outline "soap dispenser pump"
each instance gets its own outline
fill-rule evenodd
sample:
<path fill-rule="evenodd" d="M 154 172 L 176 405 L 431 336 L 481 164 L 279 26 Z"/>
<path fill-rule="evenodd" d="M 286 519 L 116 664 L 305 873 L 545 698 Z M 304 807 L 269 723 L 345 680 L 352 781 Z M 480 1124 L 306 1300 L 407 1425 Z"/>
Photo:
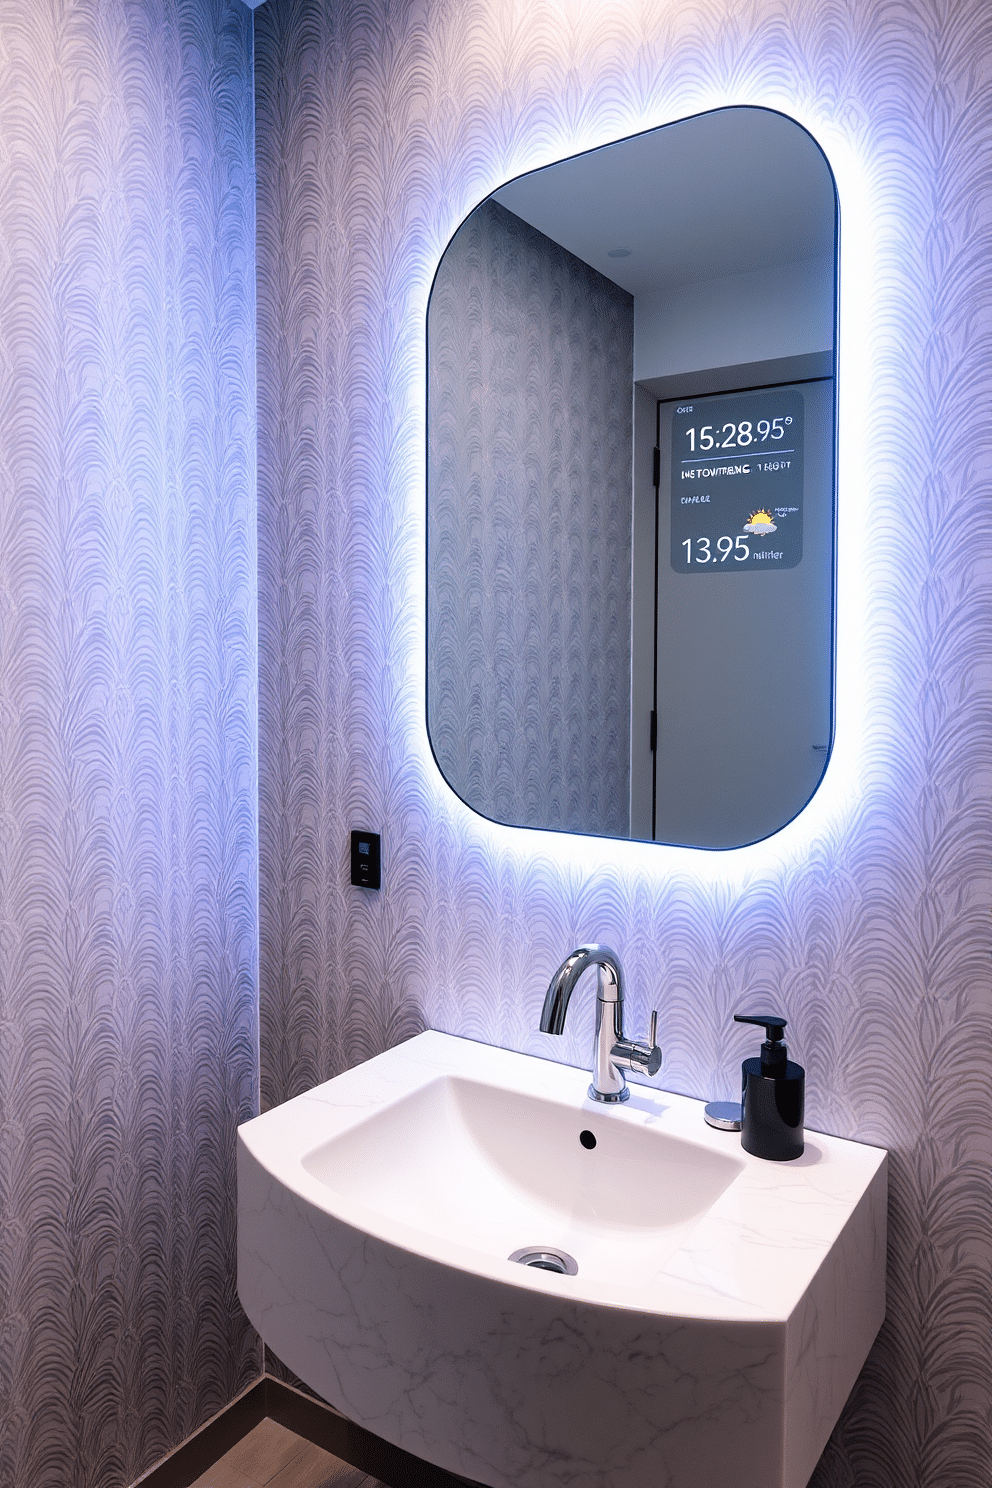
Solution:
<path fill-rule="evenodd" d="M 735 1015 L 735 1021 L 764 1027 L 766 1034 L 759 1058 L 745 1059 L 742 1065 L 742 1148 L 754 1156 L 771 1161 L 789 1161 L 801 1156 L 804 1150 L 804 1117 L 805 1071 L 801 1066 L 790 1061 L 783 1035 L 787 1020 L 777 1015 Z"/>

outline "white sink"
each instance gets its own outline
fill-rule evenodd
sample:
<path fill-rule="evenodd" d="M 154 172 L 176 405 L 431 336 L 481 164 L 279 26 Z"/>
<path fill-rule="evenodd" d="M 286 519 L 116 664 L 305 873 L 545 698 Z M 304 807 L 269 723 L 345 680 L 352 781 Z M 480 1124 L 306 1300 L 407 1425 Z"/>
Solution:
<path fill-rule="evenodd" d="M 593 1107 L 583 1116 L 577 1107 L 461 1076 L 443 1074 L 303 1156 L 302 1166 L 326 1187 L 338 1214 L 353 1201 L 377 1215 L 379 1234 L 398 1224 L 422 1232 L 417 1248 L 430 1255 L 445 1255 L 450 1244 L 473 1249 L 482 1268 L 501 1262 L 522 1245 L 563 1245 L 579 1263 L 582 1277 L 629 1289 L 643 1286 L 744 1167 L 743 1153 L 721 1152 L 650 1125 L 605 1119 Z M 579 1140 L 580 1130 L 591 1130 L 597 1145 L 590 1151 Z M 524 1073 L 541 1076 L 544 1062 L 529 1060 Z"/>
<path fill-rule="evenodd" d="M 497 1488 L 719 1488 L 804 1488 L 884 1315 L 885 1152 L 809 1132 L 803 1158 L 781 1165 L 744 1154 L 737 1136 L 705 1126 L 701 1103 L 636 1084 L 629 1103 L 608 1108 L 587 1099 L 588 1072 L 436 1033 L 426 1033 L 241 1127 L 239 1134 L 239 1293 L 248 1315 L 271 1348 L 313 1388 L 354 1421 L 431 1462 Z M 534 1268 L 509 1259 L 518 1250 L 575 1264 L 575 1275 Z"/>

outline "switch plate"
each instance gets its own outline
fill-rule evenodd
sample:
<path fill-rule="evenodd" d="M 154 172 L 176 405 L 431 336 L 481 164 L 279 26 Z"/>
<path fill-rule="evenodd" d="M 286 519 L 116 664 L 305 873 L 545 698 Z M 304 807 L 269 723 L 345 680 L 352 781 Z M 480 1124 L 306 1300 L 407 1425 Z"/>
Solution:
<path fill-rule="evenodd" d="M 351 831 L 351 884 L 376 889 L 381 888 L 381 839 L 378 833 Z"/>

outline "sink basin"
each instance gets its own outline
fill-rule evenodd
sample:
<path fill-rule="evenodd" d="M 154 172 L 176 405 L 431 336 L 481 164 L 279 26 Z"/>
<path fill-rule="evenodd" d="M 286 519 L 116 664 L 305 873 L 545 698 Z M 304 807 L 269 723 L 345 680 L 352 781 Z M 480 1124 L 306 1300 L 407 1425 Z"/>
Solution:
<path fill-rule="evenodd" d="M 377 1216 L 379 1233 L 396 1224 L 422 1232 L 418 1248 L 428 1255 L 451 1243 L 476 1250 L 479 1265 L 504 1260 L 525 1244 L 565 1246 L 577 1261 L 583 1276 L 628 1289 L 646 1282 L 744 1167 L 741 1159 L 652 1126 L 621 1123 L 564 1104 L 452 1075 L 443 1075 L 304 1155 L 301 1166 L 326 1188 L 338 1210 L 353 1200 Z M 584 1147 L 578 1137 L 589 1130 L 595 1145 Z"/>
<path fill-rule="evenodd" d="M 743 1153 L 738 1137 L 705 1126 L 700 1102 L 637 1085 L 624 1106 L 605 1107 L 587 1099 L 588 1072 L 444 1035 L 427 1032 L 241 1127 L 239 1134 L 239 1293 L 249 1317 L 276 1354 L 348 1418 L 429 1461 L 495 1488 L 608 1488 L 710 1488 L 731 1480 L 738 1488 L 805 1487 L 884 1315 L 885 1152 L 808 1132 L 805 1155 L 790 1164 L 767 1163 Z"/>

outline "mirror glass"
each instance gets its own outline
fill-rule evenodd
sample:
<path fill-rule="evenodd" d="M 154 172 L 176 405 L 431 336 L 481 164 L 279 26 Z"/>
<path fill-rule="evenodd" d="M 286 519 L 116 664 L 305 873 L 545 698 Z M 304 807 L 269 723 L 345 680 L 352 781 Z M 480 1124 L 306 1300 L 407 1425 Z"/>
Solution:
<path fill-rule="evenodd" d="M 507 824 L 713 848 L 742 846 L 779 830 L 808 803 L 827 765 L 833 720 L 836 196 L 830 168 L 813 138 L 785 115 L 759 108 L 730 108 L 679 121 L 531 173 L 496 190 L 457 230 L 439 265 L 428 309 L 428 728 L 439 768 L 462 800 L 485 816 Z"/>

